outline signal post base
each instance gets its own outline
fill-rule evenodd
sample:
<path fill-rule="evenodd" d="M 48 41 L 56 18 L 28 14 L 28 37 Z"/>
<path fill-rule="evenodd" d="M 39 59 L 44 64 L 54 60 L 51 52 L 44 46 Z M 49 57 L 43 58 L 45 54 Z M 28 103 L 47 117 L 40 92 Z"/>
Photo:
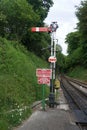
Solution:
<path fill-rule="evenodd" d="M 55 102 L 55 97 L 54 93 L 50 93 L 49 96 L 49 106 L 50 108 L 54 108 Z"/>

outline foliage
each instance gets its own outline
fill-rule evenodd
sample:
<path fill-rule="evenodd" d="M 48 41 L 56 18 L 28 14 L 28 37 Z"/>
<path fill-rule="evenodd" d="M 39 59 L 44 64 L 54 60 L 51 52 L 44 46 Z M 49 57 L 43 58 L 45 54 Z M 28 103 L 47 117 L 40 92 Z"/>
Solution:
<path fill-rule="evenodd" d="M 68 55 L 66 59 L 66 69 L 72 68 L 73 67 L 79 64 L 81 65 L 82 64 L 83 56 L 83 51 L 80 40 L 81 38 L 80 39 L 80 34 L 77 30 L 76 32 L 72 32 L 67 35 L 66 38 L 66 42 L 68 45 L 68 50 L 67 48 Z"/>
<path fill-rule="evenodd" d="M 10 130 L 8 126 L 8 122 L 6 120 L 2 119 L 1 121 L 0 119 L 0 129 L 3 130 Z M 3 126 L 3 124 L 4 124 L 4 125 Z"/>
<path fill-rule="evenodd" d="M 7 22 L 6 17 L 0 10 L 0 36 L 4 36 L 5 32 L 4 28 Z"/>
<path fill-rule="evenodd" d="M 42 34 L 38 33 L 32 33 L 31 31 L 31 27 L 36 26 L 44 26 L 44 22 L 43 22 L 46 17 L 48 13 L 49 9 L 53 4 L 52 0 L 21 0 L 23 1 L 19 0 L 1 0 L 0 3 L 0 36 L 6 37 L 8 39 L 13 40 L 20 41 L 26 46 L 29 51 L 33 52 L 39 56 L 41 56 L 41 53 L 42 53 L 44 59 L 46 59 L 45 57 L 49 55 L 49 51 L 47 49 L 45 53 L 41 52 L 42 47 L 47 47 L 49 43 L 50 36 L 46 33 L 47 34 L 43 33 Z"/>
<path fill-rule="evenodd" d="M 33 7 L 34 11 L 40 16 L 39 26 L 42 26 L 43 24 L 44 19 L 46 18 L 49 11 L 49 8 L 53 5 L 53 1 L 51 0 L 27 0 Z"/>
<path fill-rule="evenodd" d="M 50 54 L 48 53 L 51 52 L 47 49 L 43 51 L 41 50 L 44 48 L 48 47 L 51 42 L 50 37 L 50 35 L 46 33 L 35 33 L 31 34 L 33 33 L 28 33 L 23 39 L 22 41 L 25 46 L 27 46 L 28 50 L 35 53 L 37 55 L 41 57 L 46 60 L 48 59 L 46 58 L 48 58 Z"/>
<path fill-rule="evenodd" d="M 72 32 L 67 35 L 66 37 L 66 41 L 64 41 L 68 44 L 68 48 L 67 51 L 69 55 L 73 53 L 73 51 L 75 51 L 80 45 L 80 34 L 77 30 L 76 32 Z"/>
<path fill-rule="evenodd" d="M 65 57 L 62 53 L 62 49 L 60 45 L 58 43 L 56 48 L 57 52 L 56 55 L 57 59 L 56 66 L 56 71 L 57 73 L 61 73 L 64 72 L 64 67 L 65 69 L 64 65 L 65 67 Z"/>
<path fill-rule="evenodd" d="M 67 75 L 73 78 L 75 78 L 81 80 L 85 82 L 87 82 L 87 69 L 82 66 L 78 66 L 80 65 L 77 66 L 73 69 L 69 70 L 71 71 L 68 71 Z"/>
<path fill-rule="evenodd" d="M 14 126 L 21 122 L 24 118 L 25 120 L 26 115 L 29 115 L 31 111 L 30 110 L 30 106 L 34 101 L 42 99 L 41 98 L 41 86 L 37 84 L 36 73 L 36 68 L 45 67 L 49 66 L 48 65 L 48 64 L 36 56 L 32 53 L 28 52 L 20 43 L 12 41 L 9 41 L 0 37 L 0 123 L 2 130 L 9 130 L 5 127 L 10 126 Z M 20 116 L 20 110 L 23 109 L 22 113 L 22 115 Z M 5 122 L 4 126 L 3 126 L 2 122 Z M 24 109 L 27 107 L 29 109 Z M 22 118 L 20 120 L 20 117 Z M 17 111 L 18 109 L 18 113 Z M 13 117 L 14 115 L 14 119 Z"/>
<path fill-rule="evenodd" d="M 67 71 L 68 69 L 72 70 L 72 68 L 78 65 L 83 66 L 87 68 L 87 35 L 86 37 L 87 31 L 87 1 L 82 1 L 80 6 L 78 7 L 77 8 L 76 15 L 79 21 L 77 25 L 77 30 L 76 32 L 72 32 L 67 35 L 66 38 L 66 42 L 68 45 L 68 55 L 66 59 L 66 67 Z"/>
<path fill-rule="evenodd" d="M 65 68 L 66 70 L 70 70 L 76 66 L 78 65 L 82 65 L 83 57 L 82 47 L 80 47 L 76 49 L 72 54 L 67 56 L 65 60 Z"/>
<path fill-rule="evenodd" d="M 1 0 L 0 3 L 0 25 L 2 25 L 1 28 L 2 28 L 2 32 L 1 33 L 5 36 L 10 39 L 21 40 L 23 36 L 24 35 L 25 35 L 29 28 L 30 27 L 34 24 L 38 22 L 39 20 L 39 16 L 33 11 L 32 7 L 29 3 L 28 4 L 26 0 L 15 0 L 17 1 L 13 0 Z"/>
<path fill-rule="evenodd" d="M 83 1 L 82 1 L 80 6 L 78 7 L 77 8 L 76 15 L 79 21 L 78 24 L 78 29 L 81 34 L 81 42 L 83 49 L 83 64 L 86 68 L 87 66 L 87 34 L 86 36 L 87 32 L 87 0 Z"/>
<path fill-rule="evenodd" d="M 78 7 L 77 8 L 76 15 L 79 21 L 78 24 L 78 28 L 82 35 L 83 39 L 82 40 L 85 38 L 87 41 L 87 35 L 86 37 L 87 31 L 87 1 L 85 0 L 83 1 L 82 1 L 80 6 Z"/>

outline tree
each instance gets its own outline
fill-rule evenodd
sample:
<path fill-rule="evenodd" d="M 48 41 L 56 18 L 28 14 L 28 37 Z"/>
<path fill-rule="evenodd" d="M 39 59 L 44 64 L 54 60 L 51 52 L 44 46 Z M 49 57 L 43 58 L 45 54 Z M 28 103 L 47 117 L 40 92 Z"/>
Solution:
<path fill-rule="evenodd" d="M 2 25 L 2 30 L 6 37 L 7 34 L 7 38 L 11 39 L 20 40 L 22 39 L 23 35 L 25 35 L 29 28 L 30 27 L 35 24 L 39 21 L 39 17 L 33 10 L 31 5 L 25 0 L 1 0 L 0 3 L 0 17 L 2 17 L 2 19 L 0 19 L 0 25 Z"/>
<path fill-rule="evenodd" d="M 47 58 L 49 55 L 49 50 L 41 51 L 41 49 L 47 47 L 50 43 L 50 35 L 47 33 L 40 33 L 42 32 L 38 33 L 40 32 L 36 33 L 31 33 L 30 31 L 23 37 L 22 41 L 25 46 L 27 46 L 28 50 L 31 51 L 35 52 L 35 54 L 37 54 L 39 56 L 45 58 L 43 59 L 47 59 Z M 51 0 L 27 0 L 29 4 L 31 4 L 33 8 L 34 11 L 39 15 L 40 19 L 38 22 L 38 23 L 35 24 L 34 27 L 35 25 L 41 27 L 39 26 L 43 26 L 45 25 L 44 23 L 44 19 L 46 18 L 49 11 L 49 8 L 53 5 L 53 1 Z"/>
<path fill-rule="evenodd" d="M 51 0 L 27 0 L 33 7 L 34 11 L 40 16 L 40 20 L 38 25 L 41 26 L 42 25 L 45 18 L 46 18 L 50 8 L 53 4 L 53 1 Z"/>
<path fill-rule="evenodd" d="M 47 50 L 42 51 L 42 47 L 43 48 L 49 47 L 47 46 L 51 43 L 50 39 L 51 39 L 49 34 L 47 33 L 43 33 L 39 32 L 41 33 L 37 32 L 39 33 L 35 32 L 35 33 L 28 32 L 26 36 L 22 39 L 22 43 L 26 46 L 27 46 L 28 50 L 35 53 L 37 55 L 41 57 L 42 57 L 47 60 L 49 56 L 50 50 L 47 49 Z"/>
<path fill-rule="evenodd" d="M 80 34 L 77 30 L 76 32 L 72 32 L 68 34 L 67 35 L 65 41 L 66 44 L 68 44 L 68 48 L 67 51 L 69 55 L 73 53 L 80 45 Z"/>
<path fill-rule="evenodd" d="M 57 59 L 56 66 L 56 72 L 58 73 L 62 73 L 64 71 L 65 61 L 65 57 L 62 53 L 62 47 L 58 44 L 56 44 L 56 55 Z"/>
<path fill-rule="evenodd" d="M 76 15 L 79 21 L 77 25 L 79 31 L 80 31 L 84 40 L 84 37 L 87 41 L 87 34 L 86 36 L 87 32 L 87 0 L 83 1 L 82 1 L 80 6 L 78 7 L 77 8 Z"/>
<path fill-rule="evenodd" d="M 45 53 L 41 52 L 41 50 L 43 47 L 47 47 L 50 42 L 50 38 L 49 34 L 41 33 L 32 33 L 31 31 L 31 27 L 36 26 L 44 26 L 44 22 L 43 21 L 46 17 L 48 13 L 49 9 L 52 5 L 53 4 L 52 0 L 0 0 L 0 32 L 0 36 L 6 37 L 7 39 L 21 41 L 28 49 L 29 50 L 35 52 L 39 57 L 42 54 L 45 59 L 49 54 L 49 50 L 46 50 Z"/>
<path fill-rule="evenodd" d="M 4 28 L 7 23 L 6 17 L 1 11 L 0 13 L 0 36 L 4 36 L 5 31 Z"/>
<path fill-rule="evenodd" d="M 78 7 L 77 8 L 76 15 L 79 21 L 77 25 L 78 25 L 78 29 L 81 35 L 81 42 L 83 49 L 83 63 L 87 68 L 87 0 L 83 1 L 82 1 L 80 6 Z"/>
<path fill-rule="evenodd" d="M 68 45 L 68 50 L 67 48 L 68 55 L 66 59 L 66 69 L 72 68 L 73 67 L 77 65 L 82 65 L 83 55 L 83 51 L 81 43 L 81 35 L 79 31 L 75 31 L 77 32 L 72 32 L 67 35 L 66 37 L 66 41 L 65 41 Z"/>
<path fill-rule="evenodd" d="M 65 60 L 66 64 L 66 69 L 71 69 L 76 66 L 78 65 L 82 65 L 86 67 L 87 67 L 87 0 L 83 0 L 85 1 L 82 1 L 80 6 L 78 8 L 77 6 L 76 15 L 77 17 L 79 21 L 78 20 L 77 26 L 77 30 L 76 32 L 72 32 L 67 35 L 65 40 L 67 41 L 65 41 L 68 45 L 68 55 Z"/>

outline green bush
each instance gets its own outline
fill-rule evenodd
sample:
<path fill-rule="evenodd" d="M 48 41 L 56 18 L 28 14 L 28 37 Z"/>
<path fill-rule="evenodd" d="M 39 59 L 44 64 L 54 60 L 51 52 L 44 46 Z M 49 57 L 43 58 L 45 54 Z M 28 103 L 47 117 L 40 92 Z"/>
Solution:
<path fill-rule="evenodd" d="M 85 81 L 87 82 L 87 69 L 81 66 L 77 66 L 74 68 L 72 68 L 72 70 L 68 72 L 68 76 L 75 78 L 80 80 Z"/>

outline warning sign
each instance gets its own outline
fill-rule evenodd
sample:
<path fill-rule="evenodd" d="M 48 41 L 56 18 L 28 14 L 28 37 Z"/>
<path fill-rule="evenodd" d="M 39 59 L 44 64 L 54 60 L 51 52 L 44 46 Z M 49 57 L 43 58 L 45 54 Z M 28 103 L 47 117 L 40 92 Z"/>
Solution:
<path fill-rule="evenodd" d="M 52 69 L 36 69 L 36 76 L 39 77 L 51 77 L 52 71 Z"/>
<path fill-rule="evenodd" d="M 38 84 L 50 84 L 50 77 L 38 77 Z"/>

